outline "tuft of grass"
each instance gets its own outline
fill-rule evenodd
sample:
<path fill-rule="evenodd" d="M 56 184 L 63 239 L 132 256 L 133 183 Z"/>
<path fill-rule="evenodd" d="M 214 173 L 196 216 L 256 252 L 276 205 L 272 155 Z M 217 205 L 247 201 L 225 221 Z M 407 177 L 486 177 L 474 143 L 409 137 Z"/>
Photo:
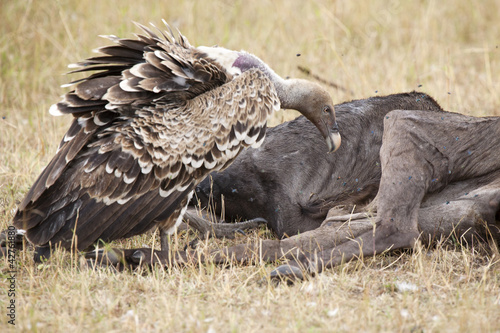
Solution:
<path fill-rule="evenodd" d="M 436 98 L 445 109 L 472 115 L 500 115 L 500 26 L 498 22 L 500 3 L 494 0 L 441 2 L 435 1 L 342 1 L 320 0 L 199 1 L 181 0 L 168 2 L 45 0 L 0 0 L 0 202 L 0 230 L 8 227 L 17 205 L 54 153 L 70 122 L 70 117 L 54 118 L 46 112 L 65 90 L 58 87 L 68 81 L 66 65 L 90 56 L 92 49 L 108 43 L 97 35 L 112 34 L 126 37 L 139 32 L 131 21 L 161 25 L 162 17 L 181 31 L 193 45 L 219 45 L 232 49 L 244 49 L 259 56 L 283 77 L 306 77 L 298 65 L 346 89 L 328 89 L 336 102 L 412 90 L 423 91 Z M 107 268 L 89 266 L 76 255 L 60 251 L 48 262 L 36 266 L 31 260 L 32 250 L 17 253 L 16 262 L 16 329 L 27 331 L 117 331 L 241 332 L 420 331 L 500 331 L 500 279 L 497 251 L 457 245 L 448 248 L 444 243 L 434 248 L 423 248 L 380 256 L 346 264 L 291 286 L 272 284 L 267 277 L 274 266 L 258 262 L 251 266 L 232 265 L 225 267 L 209 264 L 119 273 Z M 5 291 L 9 288 L 9 264 L 3 258 L 0 262 L 0 308 L 5 309 L 10 299 Z M 127 248 L 158 245 L 155 235 L 147 234 L 112 244 Z M 235 241 L 203 241 L 200 248 L 212 248 L 249 240 L 239 236 Z M 297 112 L 276 112 L 272 125 L 295 118 Z M 176 246 L 183 247 L 190 238 L 180 233 L 174 240 Z M 0 330 L 12 328 L 3 312 L 0 316 Z M 249 235 L 250 240 L 272 236 L 261 230 Z"/>

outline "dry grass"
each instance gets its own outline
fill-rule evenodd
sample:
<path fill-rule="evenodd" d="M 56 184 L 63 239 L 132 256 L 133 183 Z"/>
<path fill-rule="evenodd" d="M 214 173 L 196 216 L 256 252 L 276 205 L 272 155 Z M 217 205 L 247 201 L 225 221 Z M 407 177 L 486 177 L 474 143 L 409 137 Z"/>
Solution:
<path fill-rule="evenodd" d="M 195 46 L 216 44 L 235 49 L 245 49 L 258 55 L 283 76 L 303 76 L 296 66 L 301 65 L 346 88 L 347 92 L 331 89 L 335 102 L 417 89 L 433 95 L 446 109 L 476 115 L 500 115 L 500 26 L 499 22 L 500 4 L 496 1 L 347 1 L 151 1 L 1 0 L 0 6 L 0 228 L 5 230 L 13 215 L 13 209 L 51 158 L 71 119 L 49 117 L 48 108 L 63 93 L 59 86 L 69 80 L 62 75 L 67 65 L 90 55 L 90 50 L 107 42 L 96 37 L 99 33 L 126 36 L 138 31 L 131 21 L 160 23 L 162 17 L 181 30 Z M 80 261 L 67 253 L 59 253 L 48 264 L 33 266 L 30 252 L 18 254 L 16 288 L 16 329 L 45 332 L 80 331 L 254 332 L 401 331 L 500 331 L 500 274 L 494 258 L 484 251 L 459 247 L 449 250 L 439 248 L 382 256 L 342 266 L 293 286 L 275 286 L 266 279 L 272 266 L 259 263 L 253 266 L 224 268 L 212 265 L 155 271 L 151 273 L 114 273 L 106 269 L 80 268 Z M 0 331 L 10 327 L 4 314 L 7 304 L 7 262 L 0 262 Z M 122 242 L 127 247 L 153 243 L 150 234 Z M 295 117 L 293 112 L 282 113 L 272 120 L 276 123 Z M 409 283 L 412 290 L 404 291 L 400 283 Z"/>

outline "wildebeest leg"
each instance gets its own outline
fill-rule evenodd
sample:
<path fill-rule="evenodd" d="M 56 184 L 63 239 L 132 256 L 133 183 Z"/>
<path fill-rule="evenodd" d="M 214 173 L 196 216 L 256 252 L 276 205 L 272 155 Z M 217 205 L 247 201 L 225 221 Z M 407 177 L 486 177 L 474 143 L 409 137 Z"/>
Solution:
<path fill-rule="evenodd" d="M 197 249 L 189 249 L 176 251 L 166 250 L 156 250 L 149 248 L 123 249 L 100 249 L 86 253 L 85 257 L 91 265 L 100 264 L 98 265 L 114 266 L 120 270 L 126 267 L 134 269 L 139 266 L 150 266 L 158 264 L 168 267 L 175 265 L 195 264 L 204 263 L 209 261 L 218 264 L 226 264 L 230 262 L 236 263 L 247 264 L 253 262 L 253 260 L 261 260 L 271 262 L 284 257 L 282 251 L 287 247 L 280 247 L 280 240 L 264 240 L 246 244 L 242 244 L 217 250 L 212 250 L 205 253 L 201 252 Z M 299 249 L 296 249 L 299 254 Z"/>
<path fill-rule="evenodd" d="M 477 178 L 456 183 L 442 191 L 431 194 L 424 198 L 424 202 L 418 213 L 418 226 L 421 234 L 420 240 L 427 244 L 452 237 L 453 240 L 462 244 L 472 244 L 478 240 L 484 242 L 491 240 L 498 242 L 500 238 L 500 171 L 488 175 L 482 179 Z M 314 260 L 318 254 L 324 255 L 327 250 L 331 251 L 343 243 L 347 243 L 369 231 L 373 232 L 374 228 L 373 221 L 376 217 L 369 217 L 361 218 L 361 214 L 353 214 L 357 219 L 345 221 L 350 216 L 333 216 L 327 219 L 320 228 L 282 241 L 280 245 L 293 244 L 300 249 L 300 255 L 293 251 L 283 257 L 290 262 L 277 268 L 271 273 L 271 277 L 290 280 L 303 278 L 302 270 L 315 269 L 318 262 Z M 298 243 L 301 238 L 303 243 Z"/>
<path fill-rule="evenodd" d="M 181 264 L 189 261 L 198 260 L 198 256 L 187 251 L 171 251 L 169 234 L 168 230 L 159 227 L 161 250 L 155 250 L 150 248 L 130 249 L 99 249 L 85 254 L 86 259 L 97 263 L 101 265 L 109 265 L 119 267 L 127 266 L 133 268 L 139 265 L 145 264 L 149 265 L 156 264 L 170 265 L 174 262 Z M 188 224 L 180 227 L 185 229 L 189 226 L 197 230 L 201 233 L 200 238 L 212 237 L 221 238 L 233 238 L 236 232 L 244 233 L 244 230 L 254 229 L 267 222 L 266 220 L 259 218 L 241 222 L 231 223 L 225 223 L 221 222 L 215 223 L 211 222 L 198 214 L 195 208 L 188 208 L 184 216 Z M 216 262 L 223 262 L 222 257 L 216 257 Z"/>
<path fill-rule="evenodd" d="M 312 270 L 320 271 L 324 268 L 334 266 L 344 260 L 348 261 L 356 257 L 369 256 L 389 250 L 412 247 L 419 236 L 418 223 L 418 212 L 424 195 L 440 190 L 450 182 L 455 180 L 479 177 L 500 168 L 500 159 L 490 155 L 500 147 L 500 121 L 496 118 L 476 118 L 445 112 L 427 112 L 424 117 L 416 111 L 391 111 L 386 117 L 384 124 L 384 136 L 380 153 L 382 169 L 382 175 L 379 192 L 376 197 L 377 209 L 377 217 L 374 229 L 368 231 L 353 240 L 323 251 L 313 256 L 308 256 L 305 263 Z"/>
<path fill-rule="evenodd" d="M 218 222 L 215 223 L 210 221 L 204 216 L 200 216 L 194 208 L 188 208 L 184 218 L 187 222 L 188 226 L 200 232 L 200 238 L 212 237 L 219 238 L 234 238 L 235 233 L 240 233 L 244 234 L 245 230 L 255 229 L 268 222 L 262 218 L 257 218 L 245 221 L 232 223 Z"/>
<path fill-rule="evenodd" d="M 187 249 L 183 251 L 164 251 L 154 250 L 150 248 L 128 249 L 124 250 L 118 249 L 114 249 L 99 253 L 93 252 L 87 254 L 86 258 L 109 265 L 117 265 L 122 264 L 133 268 L 139 265 L 148 265 L 159 264 L 167 266 L 174 264 L 194 264 L 207 262 L 207 260 L 216 264 L 225 264 L 229 262 L 243 264 L 247 264 L 260 260 L 268 262 L 272 262 L 284 258 L 302 258 L 303 252 L 309 248 L 315 250 L 316 243 L 315 234 L 310 232 L 306 232 L 304 237 L 300 238 L 296 236 L 289 239 L 281 240 L 259 240 L 207 252 L 203 253 L 196 249 Z"/>
<path fill-rule="evenodd" d="M 480 178 L 458 182 L 442 191 L 429 194 L 424 200 L 425 207 L 420 208 L 418 214 L 419 231 L 424 242 L 428 243 L 440 238 L 454 236 L 456 240 L 469 242 L 476 238 L 484 240 L 491 236 L 498 240 L 500 236 L 500 229 L 497 221 L 500 219 L 500 171 Z M 271 262 L 281 259 L 289 259 L 289 264 L 281 266 L 271 273 L 271 277 L 304 278 L 301 270 L 317 263 L 316 259 L 328 252 L 349 244 L 354 244 L 359 249 L 358 243 L 353 243 L 352 239 L 359 238 L 368 233 L 373 233 L 375 216 L 343 222 L 332 221 L 336 218 L 328 219 L 318 228 L 283 240 L 262 240 L 255 242 L 243 244 L 209 252 L 211 262 L 222 264 L 233 262 L 246 264 L 261 260 Z M 196 264 L 208 260 L 203 253 L 199 254 L 194 250 L 172 252 L 147 249 L 121 250 L 119 257 L 115 254 L 112 258 L 117 264 L 121 260 L 126 262 L 128 266 L 134 267 L 140 264 L 152 264 L 159 263 L 166 265 L 191 263 Z M 480 188 L 477 184 L 483 184 Z"/>

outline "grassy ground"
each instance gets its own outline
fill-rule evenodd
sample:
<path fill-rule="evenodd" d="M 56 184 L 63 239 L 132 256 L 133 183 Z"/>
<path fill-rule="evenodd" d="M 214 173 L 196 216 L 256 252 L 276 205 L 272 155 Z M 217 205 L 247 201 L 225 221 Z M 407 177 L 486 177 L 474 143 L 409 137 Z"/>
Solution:
<path fill-rule="evenodd" d="M 182 31 L 194 45 L 219 45 L 234 49 L 245 49 L 261 57 L 282 76 L 305 77 L 296 67 L 303 66 L 346 89 L 329 89 L 336 102 L 417 89 L 433 95 L 445 109 L 475 115 L 500 115 L 500 3 L 494 0 L 478 1 L 300 1 L 151 1 L 1 0 L 0 9 L 0 229 L 6 229 L 16 206 L 53 154 L 70 121 L 67 117 L 55 118 L 48 115 L 48 108 L 64 92 L 59 86 L 70 79 L 64 76 L 66 65 L 91 55 L 90 50 L 106 43 L 98 34 L 126 36 L 138 31 L 131 21 L 161 23 L 162 17 Z M 253 266 L 223 268 L 212 265 L 165 271 L 122 273 L 82 267 L 80 259 L 60 252 L 49 263 L 37 266 L 31 263 L 31 252 L 18 253 L 15 298 L 9 297 L 8 262 L 0 261 L 0 330 L 13 327 L 7 323 L 6 308 L 12 298 L 16 303 L 16 330 L 45 332 L 68 331 L 76 332 L 91 331 L 240 332 L 418 331 L 500 331 L 500 272 L 495 257 L 482 250 L 458 247 L 447 250 L 439 247 L 378 257 L 342 266 L 293 286 L 275 286 L 266 278 L 273 266 L 259 263 Z M 122 242 L 124 247 L 151 245 L 153 239 L 150 234 Z M 272 124 L 296 117 L 294 112 L 279 112 Z M 269 237 L 268 233 L 262 230 L 250 237 Z M 181 247 L 186 240 L 182 236 L 178 241 Z"/>

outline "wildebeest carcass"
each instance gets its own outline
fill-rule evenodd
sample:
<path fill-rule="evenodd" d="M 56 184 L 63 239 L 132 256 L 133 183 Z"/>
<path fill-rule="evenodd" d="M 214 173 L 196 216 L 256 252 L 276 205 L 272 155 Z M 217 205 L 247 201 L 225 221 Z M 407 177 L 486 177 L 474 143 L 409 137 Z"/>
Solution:
<path fill-rule="evenodd" d="M 472 117 L 444 111 L 429 95 L 413 92 L 353 101 L 334 106 L 342 137 L 343 146 L 334 154 L 326 154 L 327 149 L 314 127 L 302 117 L 270 129 L 265 142 L 260 148 L 244 151 L 231 166 L 223 172 L 214 174 L 198 186 L 195 193 L 202 205 L 213 203 L 217 210 L 223 197 L 226 219 L 263 217 L 268 221 L 268 225 L 278 236 L 279 240 L 266 240 L 253 245 L 244 244 L 230 247 L 216 253 L 215 262 L 231 260 L 244 262 L 257 252 L 264 260 L 289 259 L 288 265 L 277 270 L 279 274 L 301 275 L 301 268 L 315 273 L 355 257 L 373 255 L 390 249 L 411 248 L 417 239 L 428 242 L 451 234 L 466 241 L 483 240 L 488 238 L 499 239 L 500 201 L 500 159 L 497 154 L 500 147 L 500 119 L 496 117 Z M 138 251 L 131 260 L 150 260 L 150 253 Z M 189 253 L 179 252 L 177 258 L 180 262 L 189 259 Z M 156 259 L 165 258 L 161 252 L 156 252 Z"/>

